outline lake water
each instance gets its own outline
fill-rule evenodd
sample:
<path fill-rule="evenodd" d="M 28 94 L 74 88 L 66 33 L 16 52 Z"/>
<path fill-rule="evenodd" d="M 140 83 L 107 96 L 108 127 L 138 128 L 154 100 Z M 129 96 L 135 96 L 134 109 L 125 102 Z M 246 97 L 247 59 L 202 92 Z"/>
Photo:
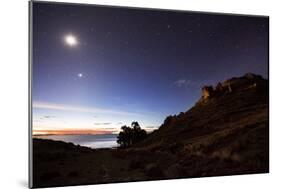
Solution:
<path fill-rule="evenodd" d="M 115 134 L 101 134 L 99 135 L 54 135 L 38 136 L 34 136 L 34 138 L 50 139 L 54 140 L 67 142 L 71 142 L 77 145 L 84 146 L 92 148 L 113 148 L 118 146 L 117 142 L 117 135 Z"/>

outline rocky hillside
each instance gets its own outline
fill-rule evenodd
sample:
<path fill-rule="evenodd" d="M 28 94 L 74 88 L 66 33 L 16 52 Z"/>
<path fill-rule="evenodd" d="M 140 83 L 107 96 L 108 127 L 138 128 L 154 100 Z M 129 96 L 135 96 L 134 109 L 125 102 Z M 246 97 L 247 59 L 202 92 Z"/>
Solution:
<path fill-rule="evenodd" d="M 143 142 L 134 147 L 154 151 L 169 151 L 178 156 L 178 162 L 179 166 L 186 170 L 195 168 L 195 163 L 198 170 L 198 176 L 209 175 L 232 174 L 239 174 L 255 172 L 268 172 L 269 150 L 269 100 L 268 81 L 257 75 L 249 73 L 241 77 L 232 78 L 214 86 L 206 86 L 202 88 L 202 95 L 194 107 L 187 111 L 176 115 L 167 117 L 159 129 L 154 132 Z M 197 175 L 193 173 L 187 176 Z"/>

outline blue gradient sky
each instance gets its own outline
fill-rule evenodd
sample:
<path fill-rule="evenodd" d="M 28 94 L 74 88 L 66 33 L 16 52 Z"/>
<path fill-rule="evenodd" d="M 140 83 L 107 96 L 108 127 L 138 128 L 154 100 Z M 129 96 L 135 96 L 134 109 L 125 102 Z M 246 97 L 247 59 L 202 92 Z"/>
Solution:
<path fill-rule="evenodd" d="M 47 130 L 84 129 L 117 132 L 120 127 L 125 124 L 129 125 L 132 121 L 138 121 L 142 127 L 148 128 L 160 126 L 166 116 L 184 111 L 192 107 L 200 96 L 201 89 L 203 85 L 215 84 L 219 81 L 235 76 L 241 76 L 248 72 L 259 74 L 266 78 L 268 77 L 268 19 L 264 17 L 250 17 L 214 15 L 195 13 L 143 10 L 60 4 L 51 4 L 39 2 L 35 2 L 33 8 L 33 100 L 34 130 Z M 75 36 L 78 42 L 76 46 L 71 47 L 65 43 L 64 38 L 69 34 Z M 79 77 L 80 72 L 84 77 Z"/>

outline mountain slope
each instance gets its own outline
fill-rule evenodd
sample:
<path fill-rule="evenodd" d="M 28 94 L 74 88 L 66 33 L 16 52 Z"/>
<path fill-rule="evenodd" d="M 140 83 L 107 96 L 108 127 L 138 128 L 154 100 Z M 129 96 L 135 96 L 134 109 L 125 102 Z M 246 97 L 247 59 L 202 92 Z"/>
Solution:
<path fill-rule="evenodd" d="M 146 140 L 134 147 L 135 148 L 161 152 L 166 152 L 168 151 L 177 156 L 177 161 L 180 167 L 185 170 L 194 169 L 198 168 L 198 175 L 194 172 L 185 176 L 198 176 L 228 174 L 239 174 L 257 172 L 268 172 L 269 162 L 269 117 L 268 113 L 269 109 L 268 104 L 268 81 L 257 75 L 253 74 L 247 74 L 242 77 L 230 79 L 218 84 L 215 88 L 208 86 L 202 88 L 202 96 L 193 108 L 185 112 L 178 115 L 167 117 L 161 127 L 150 135 Z"/>

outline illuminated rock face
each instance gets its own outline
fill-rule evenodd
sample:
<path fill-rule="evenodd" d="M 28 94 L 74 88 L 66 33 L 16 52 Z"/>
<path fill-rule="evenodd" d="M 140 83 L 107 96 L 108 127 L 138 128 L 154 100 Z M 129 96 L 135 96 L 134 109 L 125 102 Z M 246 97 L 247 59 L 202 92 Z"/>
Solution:
<path fill-rule="evenodd" d="M 218 97 L 232 93 L 240 92 L 244 90 L 253 89 L 259 90 L 260 88 L 264 88 L 267 82 L 260 76 L 252 73 L 248 73 L 241 77 L 234 77 L 225 81 L 221 82 L 220 82 L 215 86 L 205 86 L 202 88 L 202 92 L 201 97 L 198 102 L 199 104 L 203 102 L 204 103 L 208 102 L 211 98 L 215 98 Z"/>
<path fill-rule="evenodd" d="M 200 97 L 204 100 L 205 100 L 212 96 L 214 92 L 214 91 L 212 86 L 204 86 L 202 89 L 202 97 Z"/>

